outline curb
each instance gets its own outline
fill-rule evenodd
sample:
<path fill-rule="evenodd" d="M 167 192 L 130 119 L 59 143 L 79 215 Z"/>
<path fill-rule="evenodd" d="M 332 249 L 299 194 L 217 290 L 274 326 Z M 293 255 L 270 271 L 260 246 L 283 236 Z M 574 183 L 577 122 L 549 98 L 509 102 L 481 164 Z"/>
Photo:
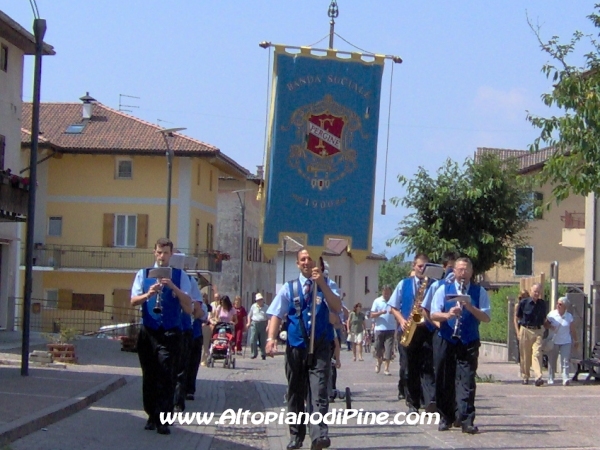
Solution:
<path fill-rule="evenodd" d="M 127 382 L 124 376 L 116 376 L 82 393 L 78 396 L 67 400 L 57 405 L 50 406 L 31 415 L 0 426 L 0 448 L 35 431 L 61 420 L 87 407 L 100 399 L 125 385 Z"/>

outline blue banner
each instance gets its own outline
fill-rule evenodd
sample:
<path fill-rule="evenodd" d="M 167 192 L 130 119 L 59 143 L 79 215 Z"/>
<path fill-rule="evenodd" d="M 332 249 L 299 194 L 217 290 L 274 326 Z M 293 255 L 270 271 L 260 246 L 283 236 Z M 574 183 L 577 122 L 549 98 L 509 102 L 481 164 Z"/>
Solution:
<path fill-rule="evenodd" d="M 267 257 L 272 257 L 281 245 L 282 239 L 285 235 L 300 237 L 306 247 L 324 250 L 328 238 L 348 239 L 353 258 L 362 261 L 371 251 L 371 244 L 381 83 L 384 59 L 378 56 L 366 61 L 356 53 L 347 58 L 339 58 L 334 51 L 328 51 L 326 55 L 314 55 L 309 48 L 303 48 L 299 54 L 288 53 L 284 46 L 276 46 L 273 76 L 273 96 L 265 184 L 262 245 Z"/>

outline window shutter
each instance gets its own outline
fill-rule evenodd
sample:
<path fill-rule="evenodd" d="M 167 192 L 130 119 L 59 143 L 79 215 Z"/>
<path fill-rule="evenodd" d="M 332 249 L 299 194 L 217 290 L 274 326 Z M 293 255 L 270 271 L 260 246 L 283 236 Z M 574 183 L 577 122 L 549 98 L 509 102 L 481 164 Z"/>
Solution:
<path fill-rule="evenodd" d="M 137 223 L 136 246 L 138 248 L 148 248 L 148 226 L 149 216 L 146 214 L 137 214 Z"/>
<path fill-rule="evenodd" d="M 102 247 L 114 247 L 114 220 L 115 222 L 114 214 L 105 213 L 103 221 L 103 236 Z"/>
<path fill-rule="evenodd" d="M 72 310 L 72 303 L 73 291 L 69 289 L 58 289 L 58 294 L 57 309 L 63 309 Z"/>

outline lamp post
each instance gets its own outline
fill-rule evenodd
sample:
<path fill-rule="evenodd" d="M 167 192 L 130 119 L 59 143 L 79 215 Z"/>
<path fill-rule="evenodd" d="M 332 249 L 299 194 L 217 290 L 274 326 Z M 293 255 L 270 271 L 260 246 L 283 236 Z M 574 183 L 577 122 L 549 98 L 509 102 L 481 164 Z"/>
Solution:
<path fill-rule="evenodd" d="M 32 270 L 33 266 L 34 228 L 35 204 L 37 176 L 37 159 L 39 128 L 40 102 L 43 44 L 43 40 L 46 30 L 46 20 L 35 17 L 33 25 L 35 40 L 35 52 L 34 75 L 31 139 L 29 171 L 30 179 L 27 217 L 26 240 L 25 271 L 23 317 L 22 348 L 21 375 L 28 376 L 29 360 L 30 326 L 30 313 L 33 278 Z"/>
<path fill-rule="evenodd" d="M 244 241 L 245 219 L 245 213 L 246 209 L 245 204 L 245 192 L 252 191 L 252 189 L 242 189 L 233 191 L 237 196 L 240 203 L 241 209 L 241 225 L 240 248 L 240 265 L 239 288 L 239 294 L 243 302 L 243 280 L 244 258 Z M 240 195 L 240 193 L 244 193 L 244 200 Z"/>
<path fill-rule="evenodd" d="M 172 164 L 174 153 L 171 149 L 167 137 L 173 137 L 173 133 L 181 131 L 187 129 L 182 127 L 178 127 L 174 128 L 169 128 L 158 130 L 156 131 L 162 134 L 167 149 L 166 153 L 167 161 L 167 186 L 166 221 L 166 238 L 170 238 L 170 224 L 171 202 L 172 169 Z"/>

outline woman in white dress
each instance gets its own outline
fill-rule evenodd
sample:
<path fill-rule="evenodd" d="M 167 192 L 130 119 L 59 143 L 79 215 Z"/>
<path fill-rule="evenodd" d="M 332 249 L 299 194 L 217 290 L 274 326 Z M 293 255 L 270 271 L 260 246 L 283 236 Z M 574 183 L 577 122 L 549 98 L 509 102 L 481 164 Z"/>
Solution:
<path fill-rule="evenodd" d="M 557 365 L 557 357 L 560 355 L 562 370 L 562 381 L 564 386 L 568 386 L 570 382 L 569 372 L 571 347 L 577 348 L 578 344 L 572 314 L 567 311 L 567 307 L 568 301 L 566 297 L 561 297 L 558 300 L 556 309 L 548 313 L 546 325 L 550 327 L 550 332 L 553 333 L 554 351 L 548 353 L 549 361 L 549 375 L 548 384 L 554 384 L 554 375 Z"/>

